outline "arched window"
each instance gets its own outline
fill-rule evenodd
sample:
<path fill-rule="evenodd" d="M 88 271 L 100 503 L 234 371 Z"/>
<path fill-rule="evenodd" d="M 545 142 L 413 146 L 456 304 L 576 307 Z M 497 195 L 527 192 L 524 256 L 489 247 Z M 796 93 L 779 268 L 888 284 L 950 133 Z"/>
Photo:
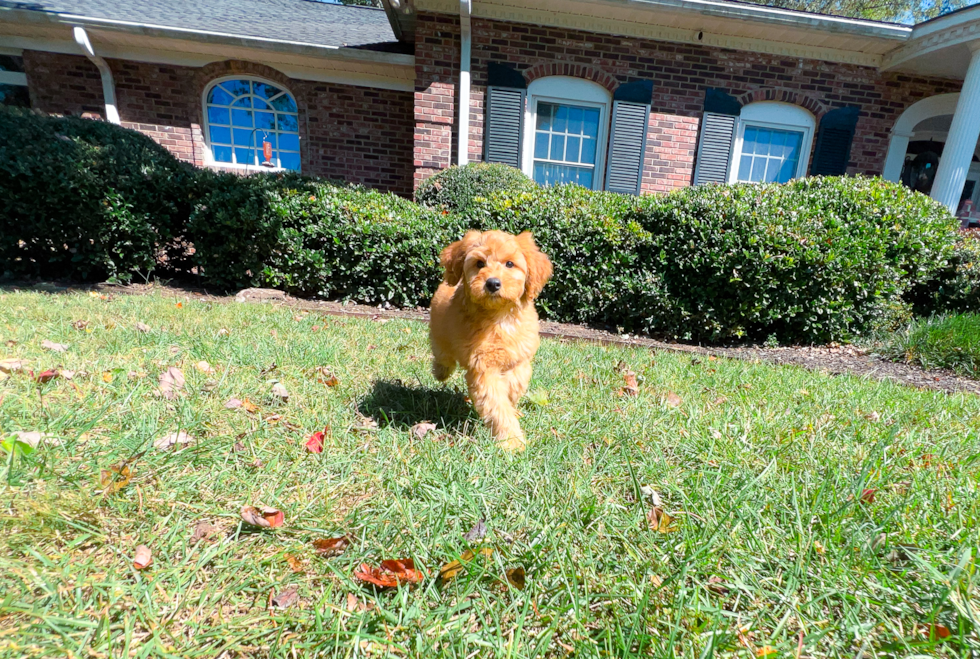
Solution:
<path fill-rule="evenodd" d="M 591 189 L 601 189 L 611 94 L 600 85 L 583 79 L 564 76 L 550 76 L 535 80 L 528 85 L 525 123 L 523 170 L 541 185 L 575 183 Z"/>
<path fill-rule="evenodd" d="M 808 163 L 815 125 L 814 116 L 802 107 L 787 103 L 765 101 L 749 104 L 741 109 L 729 177 L 730 181 L 785 183 L 791 179 L 804 176 Z"/>
<path fill-rule="evenodd" d="M 259 79 L 238 77 L 217 80 L 210 84 L 204 93 L 206 132 L 212 163 L 242 167 L 278 167 L 298 171 L 300 167 L 299 138 L 296 101 L 288 92 L 270 82 Z M 271 143 L 272 156 L 267 162 L 263 152 L 264 142 Z"/>

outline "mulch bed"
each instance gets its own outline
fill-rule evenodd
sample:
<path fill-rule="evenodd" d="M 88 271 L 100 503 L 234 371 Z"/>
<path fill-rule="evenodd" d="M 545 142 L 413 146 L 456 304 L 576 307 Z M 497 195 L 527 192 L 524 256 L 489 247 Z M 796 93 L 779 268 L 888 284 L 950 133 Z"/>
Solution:
<path fill-rule="evenodd" d="M 548 322 L 541 322 L 541 336 L 564 341 L 587 341 L 701 355 L 711 355 L 736 359 L 802 367 L 813 371 L 836 375 L 846 374 L 880 380 L 890 380 L 906 386 L 954 393 L 961 392 L 980 394 L 980 382 L 943 369 L 926 370 L 915 365 L 893 362 L 853 346 L 801 346 L 770 348 L 760 346 L 708 347 L 661 341 L 645 337 L 619 334 L 577 325 Z M 210 293 L 206 290 L 157 284 L 134 284 L 122 286 L 104 284 L 86 285 L 45 283 L 5 284 L 0 289 L 58 292 L 96 290 L 106 293 L 133 295 L 160 294 L 165 296 L 205 300 L 218 303 L 238 302 L 267 303 L 331 315 L 374 319 L 393 318 L 428 322 L 427 309 L 383 309 L 371 306 L 295 298 L 271 289 L 247 289 L 234 296 Z"/>

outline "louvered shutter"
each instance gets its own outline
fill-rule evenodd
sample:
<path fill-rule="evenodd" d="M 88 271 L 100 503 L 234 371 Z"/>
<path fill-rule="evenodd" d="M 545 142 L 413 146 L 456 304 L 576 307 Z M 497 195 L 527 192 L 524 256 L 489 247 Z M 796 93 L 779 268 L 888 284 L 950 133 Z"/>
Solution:
<path fill-rule="evenodd" d="M 719 114 L 704 112 L 698 146 L 697 161 L 694 178 L 694 184 L 698 185 L 706 183 L 725 183 L 728 179 L 733 140 L 738 117 L 727 114 Z"/>
<path fill-rule="evenodd" d="M 485 152 L 485 161 L 503 163 L 516 168 L 521 168 L 521 141 L 526 91 L 524 89 L 490 86 L 487 90 Z"/>
<path fill-rule="evenodd" d="M 850 152 L 860 108 L 852 106 L 832 110 L 823 115 L 820 122 L 810 170 L 810 175 L 845 175 L 850 156 Z"/>
<path fill-rule="evenodd" d="M 605 189 L 612 192 L 634 194 L 639 194 L 642 178 L 646 139 L 650 108 L 647 104 L 613 101 L 612 125 L 607 160 L 607 168 Z"/>

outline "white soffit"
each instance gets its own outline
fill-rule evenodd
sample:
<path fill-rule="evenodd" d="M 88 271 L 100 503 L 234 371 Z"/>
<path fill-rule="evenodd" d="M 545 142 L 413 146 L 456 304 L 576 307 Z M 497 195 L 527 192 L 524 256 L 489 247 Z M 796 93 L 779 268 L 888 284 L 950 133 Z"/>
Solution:
<path fill-rule="evenodd" d="M 980 5 L 975 5 L 915 26 L 908 42 L 885 56 L 882 69 L 925 75 L 964 79 L 971 55 L 971 50 L 980 47 Z"/>

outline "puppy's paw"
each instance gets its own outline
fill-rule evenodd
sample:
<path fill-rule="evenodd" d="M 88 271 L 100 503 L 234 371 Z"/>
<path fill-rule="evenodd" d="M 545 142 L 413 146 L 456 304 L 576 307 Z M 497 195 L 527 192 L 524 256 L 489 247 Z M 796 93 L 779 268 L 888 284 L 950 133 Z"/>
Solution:
<path fill-rule="evenodd" d="M 433 362 L 432 367 L 432 373 L 435 379 L 441 382 L 447 380 L 452 374 L 455 369 L 455 366 L 447 366 L 437 362 Z"/>
<path fill-rule="evenodd" d="M 497 442 L 497 447 L 507 452 L 523 452 L 526 448 L 526 441 L 520 437 L 511 437 L 511 438 Z"/>

